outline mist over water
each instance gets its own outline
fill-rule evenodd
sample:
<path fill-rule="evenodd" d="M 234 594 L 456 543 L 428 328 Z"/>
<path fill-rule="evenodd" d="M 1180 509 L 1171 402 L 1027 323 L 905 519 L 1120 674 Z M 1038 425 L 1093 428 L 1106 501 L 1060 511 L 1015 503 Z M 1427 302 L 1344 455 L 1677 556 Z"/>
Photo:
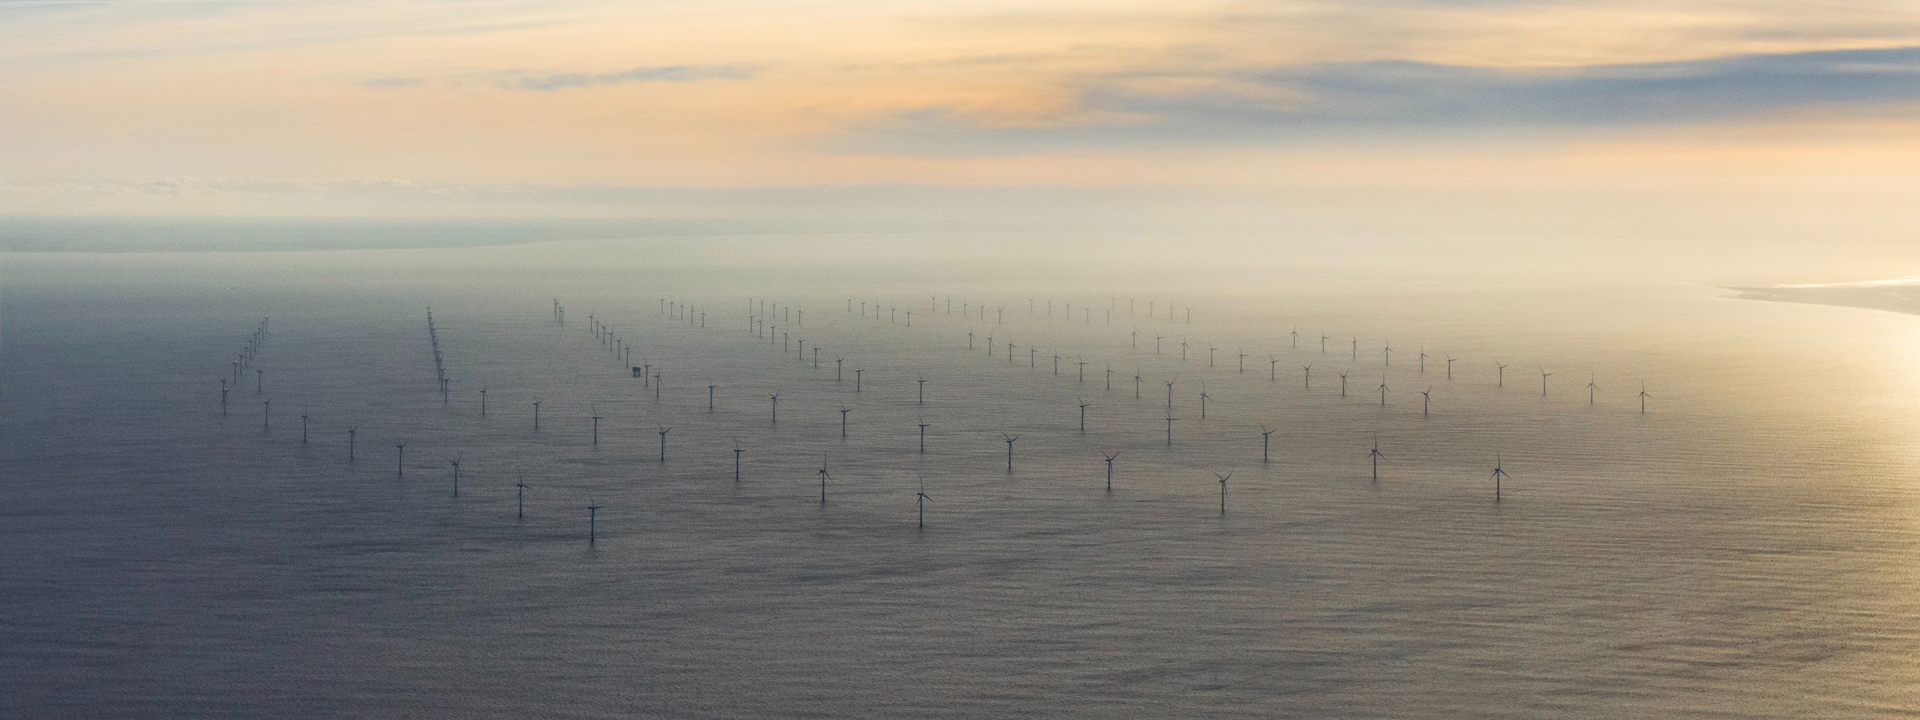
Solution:
<path fill-rule="evenodd" d="M 1920 390 L 1915 317 L 1856 309 L 1743 301 L 1703 284 L 1514 282 L 1472 258 L 1387 253 L 1366 263 L 1216 239 L 873 235 L 570 242 L 487 248 L 255 254 L 5 255 L 0 304 L 0 712 L 8 716 L 619 717 L 1623 717 L 1896 717 L 1920 705 L 1911 658 L 1919 631 L 1914 426 L 1904 400 Z M 219 378 L 262 316 L 271 333 L 221 414 Z M 662 383 L 643 382 L 589 331 L 588 317 L 609 324 Z M 452 384 L 440 395 L 426 325 L 430 305 Z M 1495 458 L 1511 476 L 1494 502 Z M 691 319 L 661 312 L 662 303 L 690 304 Z M 589 546 L 587 505 L 601 506 Z M 776 327 L 750 333 L 749 312 Z"/>

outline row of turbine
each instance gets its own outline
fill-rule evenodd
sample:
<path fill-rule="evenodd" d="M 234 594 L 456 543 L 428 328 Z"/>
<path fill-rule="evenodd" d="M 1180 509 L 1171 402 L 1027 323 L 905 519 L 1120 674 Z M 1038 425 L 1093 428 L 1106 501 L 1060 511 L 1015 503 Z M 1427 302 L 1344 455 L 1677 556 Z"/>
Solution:
<path fill-rule="evenodd" d="M 262 348 L 267 337 L 268 329 L 268 317 L 263 317 L 260 323 L 247 338 L 237 355 L 235 360 L 231 361 L 231 387 L 229 383 L 229 378 L 225 373 L 220 377 L 222 414 L 227 414 L 229 389 L 237 389 L 242 373 L 250 367 L 251 363 Z M 263 370 L 256 370 L 256 396 L 263 393 Z"/>

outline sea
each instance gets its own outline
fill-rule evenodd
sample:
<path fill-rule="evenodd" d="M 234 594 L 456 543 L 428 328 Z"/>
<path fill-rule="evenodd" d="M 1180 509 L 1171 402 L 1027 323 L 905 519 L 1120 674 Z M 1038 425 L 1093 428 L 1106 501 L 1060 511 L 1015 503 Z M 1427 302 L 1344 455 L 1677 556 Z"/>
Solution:
<path fill-rule="evenodd" d="M 1302 261 L 1247 239 L 906 233 L 652 238 L 408 249 L 0 254 L 0 716 L 12 718 L 1884 718 L 1920 716 L 1920 425 L 1920 316 L 1856 308 L 1750 300 L 1709 283 L 1612 277 L 1525 279 L 1455 267 L 1428 275 L 1402 257 L 1348 258 L 1333 247 Z"/>

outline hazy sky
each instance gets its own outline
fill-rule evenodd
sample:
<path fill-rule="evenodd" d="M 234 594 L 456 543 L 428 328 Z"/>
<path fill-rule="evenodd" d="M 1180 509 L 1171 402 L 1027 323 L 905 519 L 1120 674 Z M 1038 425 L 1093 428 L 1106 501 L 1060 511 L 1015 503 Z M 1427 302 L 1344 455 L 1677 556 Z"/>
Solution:
<path fill-rule="evenodd" d="M 1658 234 L 1827 232 L 1833 240 L 1888 240 L 1920 231 L 1911 211 L 1920 172 L 1920 2 L 1600 1 L 1264 2 L 702 0 L 698 2 L 0 0 L 0 214 L 649 215 L 752 205 L 776 189 L 802 188 L 846 213 L 889 203 L 907 185 L 929 206 L 992 209 L 1012 186 L 1086 214 L 1149 197 L 1199 221 L 1402 231 Z M 813 208 L 806 193 L 779 202 Z"/>

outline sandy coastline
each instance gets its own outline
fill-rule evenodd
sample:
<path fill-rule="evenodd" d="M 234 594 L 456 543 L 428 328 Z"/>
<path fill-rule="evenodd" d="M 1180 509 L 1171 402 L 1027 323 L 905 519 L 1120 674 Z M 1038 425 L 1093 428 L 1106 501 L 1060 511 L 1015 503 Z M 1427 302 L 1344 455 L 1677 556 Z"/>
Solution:
<path fill-rule="evenodd" d="M 1738 299 L 1830 305 L 1887 311 L 1908 314 L 1920 315 L 1920 283 L 1904 284 L 1869 284 L 1793 287 L 1771 287 L 1767 288 L 1739 287 L 1726 288 L 1739 292 L 1734 297 Z"/>

